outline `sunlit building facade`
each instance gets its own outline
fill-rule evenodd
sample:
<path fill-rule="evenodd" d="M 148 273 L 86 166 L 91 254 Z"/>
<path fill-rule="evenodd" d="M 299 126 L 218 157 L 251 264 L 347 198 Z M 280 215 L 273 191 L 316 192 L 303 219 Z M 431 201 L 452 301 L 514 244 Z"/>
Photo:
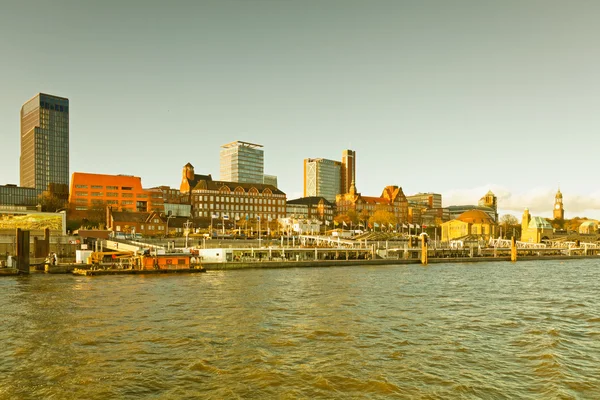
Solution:
<path fill-rule="evenodd" d="M 45 190 L 53 186 L 52 191 L 67 199 L 69 182 L 69 99 L 61 97 L 39 93 L 22 106 L 20 115 L 21 129 L 20 178 L 20 186 Z"/>
<path fill-rule="evenodd" d="M 263 183 L 264 179 L 264 152 L 261 145 L 239 141 L 235 141 L 221 146 L 220 155 L 220 181 L 247 183 Z"/>
<path fill-rule="evenodd" d="M 309 158 L 304 160 L 304 197 L 322 197 L 331 202 L 335 203 L 336 196 L 341 193 L 341 179 L 342 162 L 320 158 L 314 159 Z"/>

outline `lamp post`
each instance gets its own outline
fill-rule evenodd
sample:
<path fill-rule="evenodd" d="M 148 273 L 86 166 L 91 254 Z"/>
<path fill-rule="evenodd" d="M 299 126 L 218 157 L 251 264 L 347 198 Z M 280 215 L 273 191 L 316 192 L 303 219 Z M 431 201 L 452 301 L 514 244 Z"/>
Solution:
<path fill-rule="evenodd" d="M 260 248 L 261 242 L 261 217 L 259 216 L 257 216 L 258 222 L 259 223 L 258 230 L 259 230 L 258 235 L 258 240 L 259 246 Z"/>
<path fill-rule="evenodd" d="M 229 220 L 229 216 L 223 213 L 222 216 L 222 233 L 224 237 L 225 235 L 225 220 Z"/>
<path fill-rule="evenodd" d="M 214 237 L 213 236 L 213 220 L 215 216 L 211 211 L 211 217 L 210 230 L 209 235 L 210 233 L 210 238 Z"/>
<path fill-rule="evenodd" d="M 169 236 L 168 235 L 169 220 L 174 217 L 173 215 L 169 214 L 167 217 L 166 226 L 165 237 Z"/>
<path fill-rule="evenodd" d="M 185 248 L 189 247 L 188 246 L 188 239 L 190 231 L 190 226 L 191 228 L 192 222 L 189 220 L 188 220 L 184 223 L 185 243 Z"/>

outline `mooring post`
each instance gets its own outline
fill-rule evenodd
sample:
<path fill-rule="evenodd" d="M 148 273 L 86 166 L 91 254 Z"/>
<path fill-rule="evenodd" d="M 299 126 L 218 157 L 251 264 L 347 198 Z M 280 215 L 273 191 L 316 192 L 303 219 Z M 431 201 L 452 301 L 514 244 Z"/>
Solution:
<path fill-rule="evenodd" d="M 427 238 L 425 234 L 421 235 L 421 261 L 422 265 L 427 265 L 428 263 L 428 253 Z"/>
<path fill-rule="evenodd" d="M 16 254 L 17 268 L 20 273 L 29 274 L 30 264 L 30 232 L 27 230 L 22 230 L 18 227 L 16 230 Z"/>
<path fill-rule="evenodd" d="M 511 240 L 511 260 L 512 262 L 516 262 L 517 260 L 517 251 L 516 240 L 514 236 L 513 236 Z"/>

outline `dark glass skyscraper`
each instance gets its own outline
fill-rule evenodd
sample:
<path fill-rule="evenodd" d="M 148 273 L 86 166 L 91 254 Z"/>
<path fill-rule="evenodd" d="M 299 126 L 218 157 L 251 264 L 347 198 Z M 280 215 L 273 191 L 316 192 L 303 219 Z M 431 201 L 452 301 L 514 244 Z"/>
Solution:
<path fill-rule="evenodd" d="M 20 186 L 35 188 L 39 190 L 49 190 L 58 194 L 68 194 L 69 180 L 69 99 L 40 93 L 22 105 L 21 111 L 21 144 L 20 167 Z"/>

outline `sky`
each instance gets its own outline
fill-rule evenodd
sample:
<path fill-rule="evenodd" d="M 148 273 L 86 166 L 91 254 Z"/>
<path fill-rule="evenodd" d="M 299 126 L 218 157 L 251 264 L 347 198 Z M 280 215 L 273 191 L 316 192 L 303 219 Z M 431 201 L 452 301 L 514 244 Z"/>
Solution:
<path fill-rule="evenodd" d="M 166 185 L 179 188 L 182 166 L 191 161 L 197 173 L 219 178 L 219 146 L 238 140 L 264 145 L 265 173 L 278 176 L 279 187 L 291 199 L 303 196 L 303 159 L 322 158 L 341 160 L 342 149 L 356 150 L 356 188 L 362 195 L 379 196 L 386 185 L 399 185 L 407 195 L 423 192 L 442 193 L 444 206 L 474 204 L 490 189 L 498 196 L 499 213 L 520 216 L 526 207 L 535 215 L 550 217 L 557 188 L 564 194 L 565 217 L 600 218 L 600 189 L 595 178 L 600 126 L 600 1 L 507 0 L 503 1 L 399 1 L 308 0 L 236 1 L 26 1 L 0 0 L 0 184 L 19 183 L 19 114 L 21 105 L 40 91 L 70 99 L 70 172 L 140 175 L 144 187 Z"/>

